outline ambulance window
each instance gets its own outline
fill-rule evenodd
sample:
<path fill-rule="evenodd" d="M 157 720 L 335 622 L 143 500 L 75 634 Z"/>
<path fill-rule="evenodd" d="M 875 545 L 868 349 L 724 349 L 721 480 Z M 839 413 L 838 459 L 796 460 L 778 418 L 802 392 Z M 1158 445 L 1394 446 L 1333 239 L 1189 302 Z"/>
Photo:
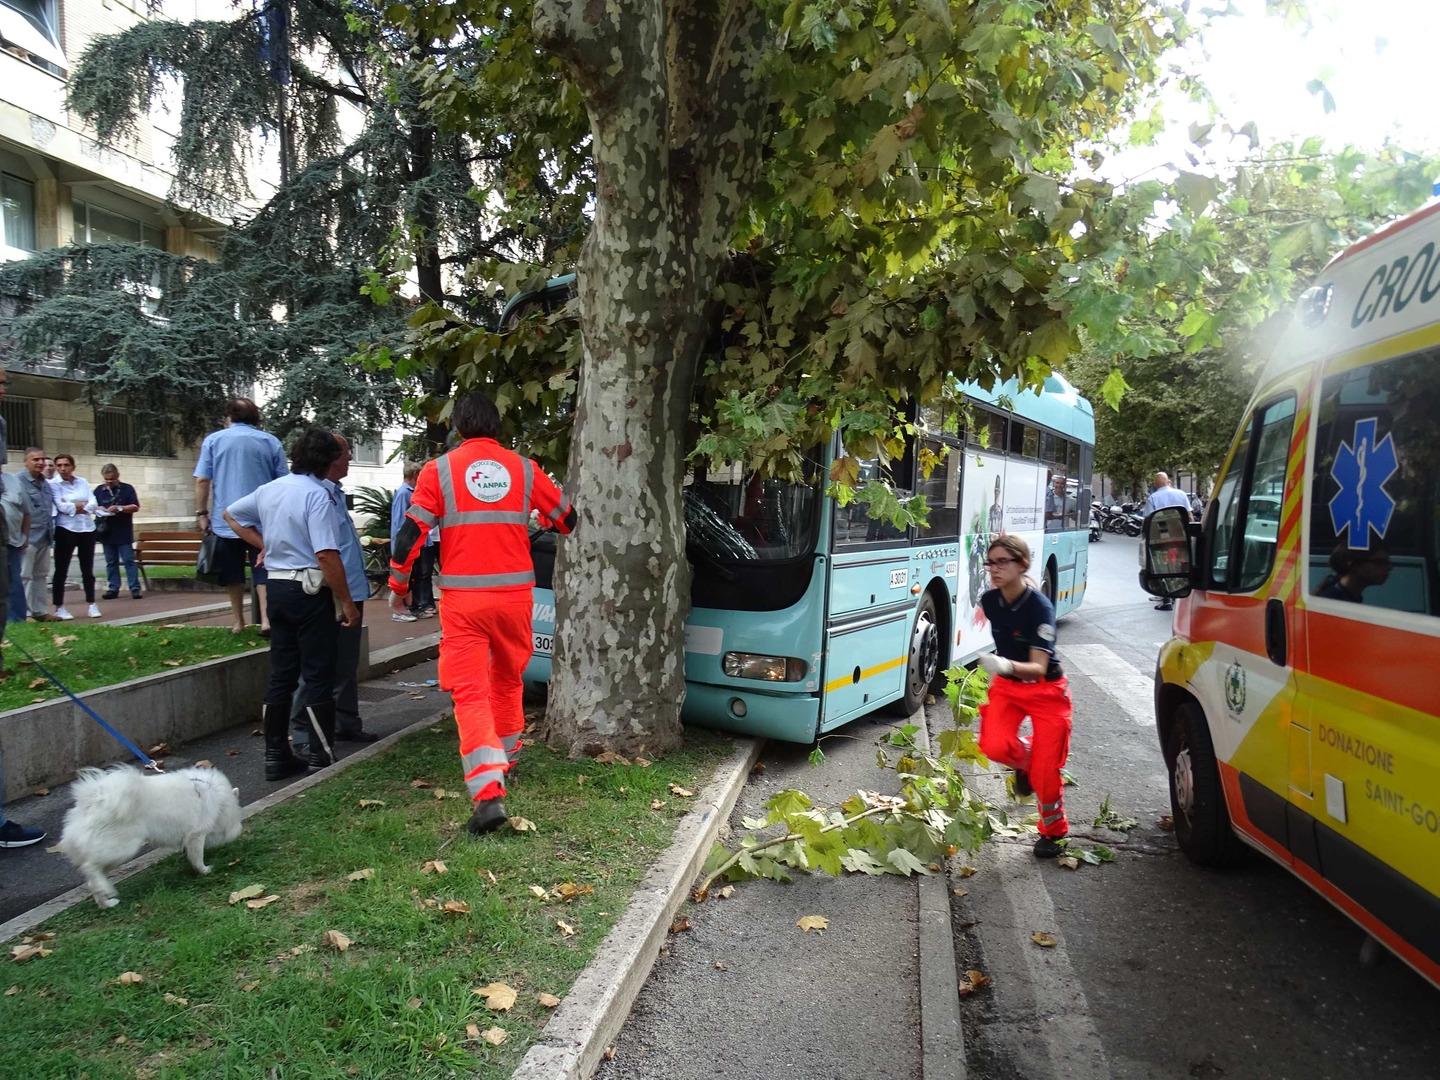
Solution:
<path fill-rule="evenodd" d="M 1230 561 L 1239 513 L 1241 479 L 1248 463 L 1251 423 L 1248 419 L 1227 471 L 1218 488 L 1211 507 L 1211 516 L 1208 524 L 1209 586 L 1216 589 L 1228 589 Z"/>
<path fill-rule="evenodd" d="M 1322 384 L 1313 461 L 1308 586 L 1313 596 L 1345 603 L 1325 610 L 1359 615 L 1358 604 L 1440 617 L 1440 350 L 1429 350 L 1329 375 Z"/>
<path fill-rule="evenodd" d="M 1286 474 L 1295 410 L 1295 399 L 1291 397 L 1270 405 L 1263 411 L 1253 467 L 1246 497 L 1244 501 L 1238 576 L 1235 587 L 1237 591 L 1248 592 L 1260 588 L 1269 576 L 1278 543 Z"/>

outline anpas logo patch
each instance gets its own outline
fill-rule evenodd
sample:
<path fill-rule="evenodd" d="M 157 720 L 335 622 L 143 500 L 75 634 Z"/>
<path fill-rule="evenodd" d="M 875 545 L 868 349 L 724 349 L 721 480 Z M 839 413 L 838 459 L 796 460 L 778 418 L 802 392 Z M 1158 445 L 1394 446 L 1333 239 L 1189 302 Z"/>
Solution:
<path fill-rule="evenodd" d="M 508 471 L 501 463 L 488 459 L 475 462 L 467 469 L 465 479 L 466 485 L 471 494 L 480 501 L 488 503 L 495 503 L 506 497 L 511 489 L 511 479 Z"/>
<path fill-rule="evenodd" d="M 1230 712 L 1237 717 L 1244 712 L 1247 697 L 1246 678 L 1245 669 L 1237 662 L 1230 665 L 1226 672 L 1225 685 L 1226 704 Z"/>

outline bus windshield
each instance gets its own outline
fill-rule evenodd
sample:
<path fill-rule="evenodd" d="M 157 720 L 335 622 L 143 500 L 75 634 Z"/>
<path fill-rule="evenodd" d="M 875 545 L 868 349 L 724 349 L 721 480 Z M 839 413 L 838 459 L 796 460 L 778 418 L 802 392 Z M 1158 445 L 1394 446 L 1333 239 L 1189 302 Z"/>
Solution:
<path fill-rule="evenodd" d="M 715 468 L 699 465 L 686 479 L 683 495 L 689 546 L 701 555 L 725 562 L 770 562 L 800 558 L 813 553 L 817 542 L 821 491 L 818 452 L 806 457 L 804 480 L 796 482 L 763 477 L 736 464 Z"/>

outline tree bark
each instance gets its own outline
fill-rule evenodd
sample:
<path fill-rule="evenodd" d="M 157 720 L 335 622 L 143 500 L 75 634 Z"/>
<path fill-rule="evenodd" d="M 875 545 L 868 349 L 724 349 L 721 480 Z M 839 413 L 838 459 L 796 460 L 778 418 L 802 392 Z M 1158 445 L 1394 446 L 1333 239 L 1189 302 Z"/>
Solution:
<path fill-rule="evenodd" d="M 679 743 L 684 684 L 683 629 L 690 602 L 682 491 L 690 397 L 708 325 L 705 309 L 728 251 L 728 241 L 756 173 L 764 99 L 753 78 L 766 24 L 750 1 L 661 0 L 609 5 L 593 0 L 538 0 L 535 17 L 536 39 L 566 61 L 585 98 L 591 122 L 597 185 L 595 217 L 578 265 L 583 355 L 567 485 L 581 521 L 560 546 L 556 577 L 557 609 L 554 663 L 544 736 L 573 754 L 663 752 Z"/>

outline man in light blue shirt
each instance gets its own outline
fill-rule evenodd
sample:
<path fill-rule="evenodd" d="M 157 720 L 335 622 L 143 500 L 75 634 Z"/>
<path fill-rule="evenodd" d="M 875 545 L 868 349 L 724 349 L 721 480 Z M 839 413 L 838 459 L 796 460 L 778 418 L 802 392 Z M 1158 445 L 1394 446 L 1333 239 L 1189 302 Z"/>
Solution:
<path fill-rule="evenodd" d="M 263 551 L 268 574 L 268 612 L 270 619 L 270 674 L 262 711 L 266 780 L 280 780 L 311 767 L 322 768 L 334 762 L 335 712 L 334 692 L 335 664 L 340 627 L 359 629 L 361 614 L 351 595 L 340 553 L 342 531 L 331 492 L 322 483 L 341 452 L 339 440 L 326 429 L 313 427 L 298 437 L 291 448 L 291 474 L 266 484 L 226 508 L 225 519 L 240 540 Z M 301 700 L 311 728 L 308 760 L 294 756 L 287 737 L 291 703 L 303 675 L 305 690 Z"/>
<path fill-rule="evenodd" d="M 337 434 L 341 452 L 322 482 L 330 493 L 336 514 L 340 545 L 339 552 L 350 594 L 362 616 L 354 627 L 341 627 L 337 647 L 335 686 L 336 739 L 367 744 L 376 741 L 379 736 L 363 731 L 358 702 L 358 667 L 361 653 L 364 601 L 368 596 L 370 585 L 364 569 L 364 562 L 358 534 L 347 510 L 341 481 L 347 476 L 352 454 L 347 439 Z M 291 708 L 291 741 L 297 752 L 304 752 L 310 741 L 308 719 L 305 714 L 303 700 L 306 685 L 303 675 Z"/>
<path fill-rule="evenodd" d="M 440 530 L 436 528 L 430 530 L 426 538 L 425 545 L 412 570 L 410 581 L 410 601 L 407 612 L 393 612 L 392 621 L 413 622 L 421 618 L 433 618 L 436 614 L 433 587 L 435 552 Z M 405 521 L 414 493 L 414 484 L 422 468 L 421 463 L 409 462 L 404 466 L 404 483 L 396 490 L 392 503 L 390 529 L 391 551 L 395 551 L 399 532 Z"/>
<path fill-rule="evenodd" d="M 219 542 L 216 553 L 219 584 L 228 588 L 235 632 L 242 632 L 247 624 L 244 610 L 245 566 L 249 564 L 257 593 L 262 634 L 269 634 L 265 567 L 255 566 L 255 550 L 238 539 L 221 514 L 231 504 L 287 473 L 284 451 L 277 437 L 259 429 L 260 413 L 253 400 L 237 397 L 226 404 L 226 427 L 205 437 L 194 472 L 197 524 L 201 532 L 213 531 Z"/>

